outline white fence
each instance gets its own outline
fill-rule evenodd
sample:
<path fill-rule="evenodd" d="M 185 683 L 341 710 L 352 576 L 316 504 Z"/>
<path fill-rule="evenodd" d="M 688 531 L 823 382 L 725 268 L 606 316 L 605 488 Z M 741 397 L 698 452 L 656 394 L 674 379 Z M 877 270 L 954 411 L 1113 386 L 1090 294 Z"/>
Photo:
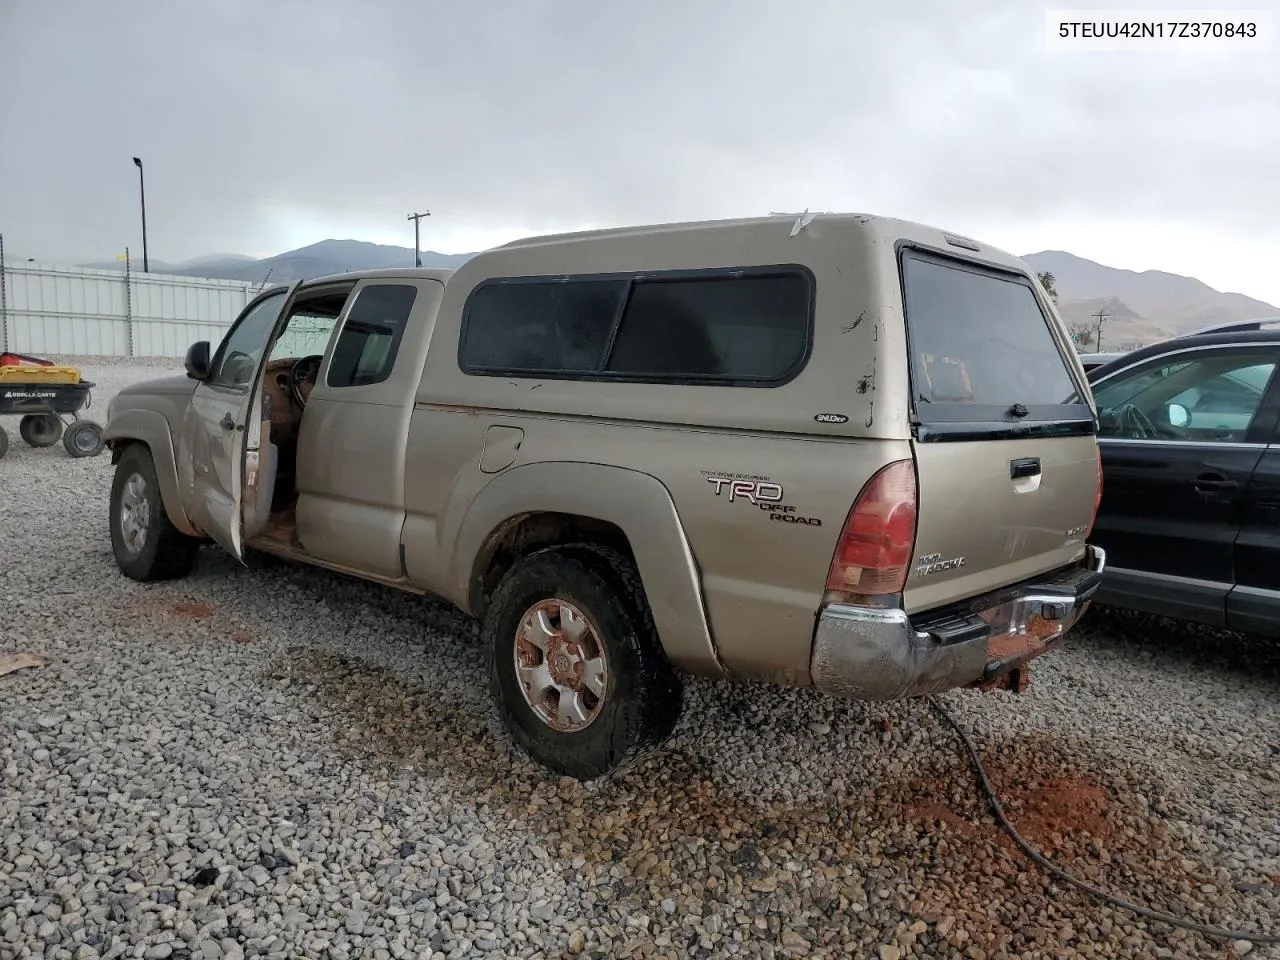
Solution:
<path fill-rule="evenodd" d="M 189 344 L 202 339 L 217 344 L 240 311 L 259 289 L 255 283 L 23 262 L 7 262 L 0 271 L 0 350 L 37 355 L 82 356 L 183 356 Z"/>

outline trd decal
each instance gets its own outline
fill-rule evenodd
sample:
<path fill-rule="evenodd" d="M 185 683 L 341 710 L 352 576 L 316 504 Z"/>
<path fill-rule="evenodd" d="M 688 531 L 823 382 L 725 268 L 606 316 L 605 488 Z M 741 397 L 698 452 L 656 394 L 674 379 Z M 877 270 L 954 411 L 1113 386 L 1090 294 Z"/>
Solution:
<path fill-rule="evenodd" d="M 714 486 L 716 495 L 720 496 L 726 489 L 729 502 L 744 499 L 757 504 L 775 504 L 783 499 L 783 487 L 776 483 L 766 481 L 741 479 L 719 476 L 707 476 L 708 482 Z"/>
<path fill-rule="evenodd" d="M 707 480 L 713 487 L 716 496 L 723 496 L 730 502 L 745 501 L 755 505 L 768 514 L 770 520 L 795 525 L 822 526 L 821 518 L 796 515 L 796 507 L 782 503 L 784 492 L 782 485 L 764 478 L 739 475 L 716 475 L 704 472 Z"/>

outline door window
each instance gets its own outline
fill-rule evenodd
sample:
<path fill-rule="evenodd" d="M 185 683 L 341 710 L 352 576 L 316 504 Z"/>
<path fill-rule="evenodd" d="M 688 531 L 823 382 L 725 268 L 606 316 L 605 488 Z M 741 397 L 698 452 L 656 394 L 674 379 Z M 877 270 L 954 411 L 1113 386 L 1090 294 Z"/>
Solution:
<path fill-rule="evenodd" d="M 1100 436 L 1125 439 L 1215 442 L 1243 442 L 1276 368 L 1275 359 L 1260 351 L 1214 351 L 1176 361 L 1158 359 L 1119 374 L 1098 385 L 1093 391 L 1099 410 Z"/>
<path fill-rule="evenodd" d="M 324 355 L 351 288 L 347 286 L 337 290 L 299 298 L 279 336 L 274 343 L 270 352 L 269 361 Z"/>
<path fill-rule="evenodd" d="M 416 286 L 402 284 L 372 284 L 362 289 L 349 312 L 335 345 L 327 376 L 329 387 L 344 387 L 375 384 L 385 381 L 391 373 L 417 292 Z"/>
<path fill-rule="evenodd" d="M 212 372 L 206 382 L 224 386 L 240 386 L 248 384 L 252 379 L 285 300 L 285 291 L 267 297 L 254 306 L 235 324 L 221 344 Z"/>

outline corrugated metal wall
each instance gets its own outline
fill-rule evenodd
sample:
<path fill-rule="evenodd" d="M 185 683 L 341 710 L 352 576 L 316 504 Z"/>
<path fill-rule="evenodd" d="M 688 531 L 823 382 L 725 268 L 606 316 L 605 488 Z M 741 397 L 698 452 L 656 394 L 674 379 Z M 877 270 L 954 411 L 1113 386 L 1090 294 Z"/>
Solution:
<path fill-rule="evenodd" d="M 36 355 L 113 356 L 183 356 L 190 343 L 204 339 L 216 344 L 258 287 L 253 283 L 151 274 L 25 262 L 4 264 L 4 300 L 0 318 L 0 349 Z"/>

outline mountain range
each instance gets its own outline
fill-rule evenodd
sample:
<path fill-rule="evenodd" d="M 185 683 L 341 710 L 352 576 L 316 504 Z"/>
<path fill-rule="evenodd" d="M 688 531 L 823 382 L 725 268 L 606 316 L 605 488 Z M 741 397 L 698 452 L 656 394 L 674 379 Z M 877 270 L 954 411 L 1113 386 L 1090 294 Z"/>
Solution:
<path fill-rule="evenodd" d="M 1219 291 L 1196 279 L 1157 270 L 1138 272 L 1110 267 L 1063 251 L 1048 250 L 1024 255 L 1026 262 L 1037 272 L 1054 274 L 1060 314 L 1073 330 L 1094 330 L 1098 311 L 1103 311 L 1102 346 L 1105 350 L 1124 349 L 1215 324 L 1268 316 L 1280 316 L 1280 308 L 1242 294 Z M 353 240 L 330 239 L 264 259 L 228 254 L 213 254 L 174 264 L 151 260 L 151 272 L 257 282 L 287 282 L 355 270 L 413 265 L 413 249 Z M 446 254 L 428 250 L 421 253 L 423 267 L 456 268 L 476 253 Z M 120 262 L 85 264 L 102 268 L 122 269 Z"/>
<path fill-rule="evenodd" d="M 1138 272 L 1105 266 L 1063 251 L 1044 251 L 1022 256 L 1037 272 L 1053 274 L 1058 295 L 1058 309 L 1072 329 L 1093 329 L 1097 322 L 1094 315 L 1103 310 L 1102 349 L 1113 350 L 1152 342 L 1171 336 L 1218 324 L 1258 318 L 1280 316 L 1280 308 L 1242 294 L 1218 291 L 1197 279 L 1157 270 Z"/>
<path fill-rule="evenodd" d="M 148 266 L 151 272 L 196 277 L 262 282 L 269 274 L 270 282 L 290 282 L 349 271 L 414 265 L 413 249 L 354 240 L 327 239 L 314 244 L 263 259 L 231 254 L 213 254 L 177 263 L 171 263 L 150 259 Z M 455 268 L 476 254 L 446 254 L 427 250 L 420 253 L 423 267 Z M 123 269 L 120 262 L 102 262 L 82 265 L 105 269 Z M 132 266 L 137 270 L 141 263 L 135 259 Z"/>

